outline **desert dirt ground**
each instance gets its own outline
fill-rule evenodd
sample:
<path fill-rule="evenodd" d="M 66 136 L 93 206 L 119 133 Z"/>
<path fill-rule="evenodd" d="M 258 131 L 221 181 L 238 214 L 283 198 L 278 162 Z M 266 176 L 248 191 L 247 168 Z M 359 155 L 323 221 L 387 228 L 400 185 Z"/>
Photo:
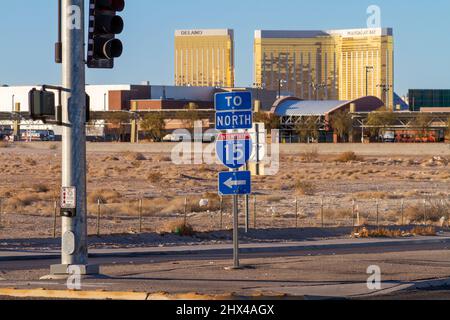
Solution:
<path fill-rule="evenodd" d="M 254 177 L 253 194 L 250 198 L 251 227 L 255 223 L 259 229 L 287 229 L 321 227 L 350 227 L 355 224 L 386 225 L 415 224 L 444 225 L 449 215 L 450 170 L 449 161 L 445 157 L 429 155 L 419 156 L 400 155 L 395 157 L 389 156 L 361 156 L 357 154 L 327 155 L 299 150 L 297 154 L 282 154 L 280 171 L 276 176 Z M 196 231 L 203 232 L 229 230 L 232 225 L 230 199 L 225 198 L 221 201 L 217 193 L 217 176 L 224 168 L 218 165 L 176 165 L 171 162 L 170 154 L 160 153 L 119 152 L 116 144 L 114 150 L 97 152 L 92 146 L 88 154 L 88 183 L 89 235 L 97 235 L 98 211 L 100 207 L 100 234 L 104 236 L 119 234 L 153 233 L 158 234 L 172 232 L 180 222 L 187 221 Z M 61 161 L 61 151 L 59 143 L 49 143 L 33 149 L 26 144 L 0 148 L 0 240 L 49 238 L 53 237 L 55 204 L 60 189 Z M 142 198 L 142 219 L 139 218 L 139 202 Z M 56 234 L 59 235 L 60 221 L 59 217 L 56 221 Z"/>

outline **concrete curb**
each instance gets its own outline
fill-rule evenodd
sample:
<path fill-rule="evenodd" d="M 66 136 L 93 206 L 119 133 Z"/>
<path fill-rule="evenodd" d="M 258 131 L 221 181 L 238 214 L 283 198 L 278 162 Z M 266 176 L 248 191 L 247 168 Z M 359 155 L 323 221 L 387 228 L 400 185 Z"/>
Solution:
<path fill-rule="evenodd" d="M 33 298 L 38 299 L 68 299 L 91 300 L 110 300 L 133 301 L 203 301 L 226 300 L 241 300 L 245 298 L 235 297 L 231 295 L 202 295 L 195 293 L 179 294 L 173 295 L 164 293 L 128 292 L 87 291 L 58 290 L 32 289 L 0 288 L 0 296 L 15 298 L 22 298 L 29 299 Z"/>
<path fill-rule="evenodd" d="M 275 251 L 281 253 L 300 251 L 332 250 L 337 249 L 372 248 L 394 246 L 401 246 L 443 244 L 450 244 L 450 238 L 438 238 L 436 239 L 419 239 L 399 241 L 390 240 L 388 241 L 347 243 L 311 245 L 275 245 L 267 244 L 267 247 L 255 246 L 255 244 L 243 245 L 240 250 L 241 254 L 273 253 Z M 94 249 L 89 255 L 90 258 L 133 258 L 157 256 L 164 256 L 193 255 L 207 253 L 213 255 L 232 254 L 232 249 L 230 244 L 230 248 L 196 248 L 184 250 L 177 250 L 177 247 L 169 247 L 157 250 L 145 251 L 132 251 L 128 252 L 124 251 L 104 252 L 96 253 Z M 24 261 L 43 260 L 53 260 L 61 258 L 59 254 L 38 254 L 28 253 L 23 255 L 9 256 L 0 256 L 0 262 Z"/>
<path fill-rule="evenodd" d="M 444 278 L 442 279 L 435 279 L 415 281 L 410 282 L 400 283 L 397 286 L 367 294 L 353 296 L 350 298 L 364 298 L 377 297 L 381 297 L 392 294 L 414 290 L 423 290 L 439 288 L 448 286 L 450 288 L 450 278 Z"/>

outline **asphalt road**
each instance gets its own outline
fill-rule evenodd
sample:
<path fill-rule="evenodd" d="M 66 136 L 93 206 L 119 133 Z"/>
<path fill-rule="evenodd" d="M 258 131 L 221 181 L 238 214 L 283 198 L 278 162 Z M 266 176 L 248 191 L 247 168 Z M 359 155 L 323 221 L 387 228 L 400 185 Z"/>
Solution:
<path fill-rule="evenodd" d="M 433 243 L 431 244 L 417 244 L 385 245 L 377 247 L 373 246 L 353 248 L 349 248 L 304 250 L 297 250 L 290 252 L 278 252 L 275 248 L 273 252 L 257 253 L 248 253 L 240 255 L 242 259 L 248 259 L 284 257 L 326 256 L 331 255 L 336 256 L 340 255 L 361 254 L 370 254 L 396 252 L 429 251 L 433 251 L 446 250 L 450 249 L 450 243 Z M 179 254 L 155 255 L 142 257 L 133 255 L 133 250 L 130 248 L 130 255 L 117 257 L 91 257 L 89 262 L 92 264 L 103 265 L 108 265 L 127 264 L 131 262 L 134 264 L 146 264 L 150 262 L 189 261 L 198 260 L 227 260 L 232 258 L 229 254 L 211 254 L 205 253 L 191 254 Z M 0 271 L 23 270 L 30 270 L 47 268 L 50 265 L 59 263 L 59 261 L 54 259 L 45 259 L 41 260 L 2 261 L 0 261 Z"/>

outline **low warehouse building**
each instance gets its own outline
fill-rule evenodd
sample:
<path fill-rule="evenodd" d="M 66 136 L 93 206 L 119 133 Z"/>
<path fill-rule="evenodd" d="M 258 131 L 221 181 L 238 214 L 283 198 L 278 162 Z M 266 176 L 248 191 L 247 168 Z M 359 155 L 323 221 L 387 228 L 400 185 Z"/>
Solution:
<path fill-rule="evenodd" d="M 326 100 L 308 101 L 290 97 L 278 100 L 271 111 L 281 119 L 281 136 L 284 142 L 298 142 L 300 139 L 298 132 L 300 126 L 304 125 L 309 120 L 314 121 L 311 127 L 315 126 L 318 131 L 318 136 L 313 138 L 308 138 L 307 141 L 317 140 L 321 142 L 337 142 L 337 137 L 330 124 L 332 116 L 339 112 L 366 113 L 370 113 L 384 107 L 384 103 L 376 97 L 369 96 L 353 100 L 346 101 Z"/>

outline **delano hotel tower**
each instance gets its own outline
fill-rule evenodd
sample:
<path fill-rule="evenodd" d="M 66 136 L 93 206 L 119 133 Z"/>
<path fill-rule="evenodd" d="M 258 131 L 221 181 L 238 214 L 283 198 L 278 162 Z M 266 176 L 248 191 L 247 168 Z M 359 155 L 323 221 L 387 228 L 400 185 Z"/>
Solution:
<path fill-rule="evenodd" d="M 393 33 L 391 28 L 379 29 L 362 29 L 319 31 L 275 31 L 259 30 L 255 32 L 254 49 L 254 61 L 255 81 L 258 86 L 276 91 L 281 87 L 283 93 L 290 94 L 306 100 L 353 100 L 368 95 L 378 96 L 388 107 L 392 108 L 394 92 L 394 56 Z"/>
<path fill-rule="evenodd" d="M 234 34 L 233 30 L 227 29 L 220 29 L 216 30 L 177 30 L 175 33 L 175 85 L 180 86 L 205 86 L 234 87 Z"/>

